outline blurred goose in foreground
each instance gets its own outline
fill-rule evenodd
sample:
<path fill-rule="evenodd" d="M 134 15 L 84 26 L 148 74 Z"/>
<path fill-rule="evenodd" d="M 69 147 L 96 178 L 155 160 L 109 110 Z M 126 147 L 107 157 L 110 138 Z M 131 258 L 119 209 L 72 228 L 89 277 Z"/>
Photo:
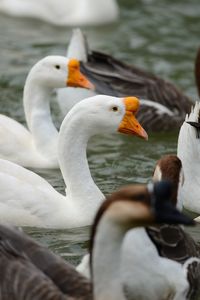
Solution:
<path fill-rule="evenodd" d="M 138 122 L 135 116 L 139 107 L 139 100 L 134 97 L 120 98 L 102 95 L 98 95 L 84 100 L 75 105 L 67 115 L 62 123 L 59 134 L 58 147 L 58 156 L 60 168 L 67 188 L 65 196 L 59 193 L 45 180 L 36 174 L 20 166 L 5 160 L 0 160 L 0 218 L 1 222 L 5 221 L 16 225 L 58 228 L 65 228 L 85 226 L 90 225 L 98 208 L 104 197 L 103 195 L 92 179 L 88 164 L 86 151 L 88 140 L 93 136 L 97 134 L 113 134 L 119 132 L 138 136 L 147 140 L 147 135 L 145 131 Z"/>
<path fill-rule="evenodd" d="M 185 232 L 183 228 L 173 224 L 174 225 L 165 224 L 157 226 L 152 226 L 144 228 L 136 228 L 128 232 L 125 237 L 121 249 L 121 274 L 118 279 L 124 286 L 124 290 L 128 299 L 154 300 L 167 299 L 175 300 L 194 299 L 200 292 L 200 267 L 199 262 L 200 252 L 200 248 L 190 236 Z M 178 206 L 177 199 L 178 190 L 182 184 L 183 177 L 181 161 L 176 155 L 166 155 L 159 160 L 156 165 L 153 177 L 156 186 L 158 184 L 157 181 L 168 180 L 167 182 L 173 182 L 169 196 L 171 205 Z M 77 270 L 88 277 L 90 277 L 89 260 L 89 255 L 86 255 L 81 263 L 77 268 Z M 161 189 L 159 196 L 162 200 L 166 198 Z M 142 194 L 139 198 L 142 199 Z"/>
<path fill-rule="evenodd" d="M 87 43 L 79 28 L 73 31 L 73 35 L 68 48 L 67 55 L 69 58 L 73 56 L 81 61 L 82 61 L 81 70 L 95 85 L 96 93 L 111 95 L 120 97 L 133 94 L 141 98 L 141 103 L 140 110 L 138 114 L 138 119 L 147 130 L 159 131 L 168 130 L 174 130 L 180 127 L 193 102 L 171 83 L 149 73 L 133 65 L 129 65 L 116 59 L 109 55 L 95 51 L 90 51 L 88 48 Z M 62 90 L 58 90 L 58 101 L 63 113 L 70 109 L 75 102 L 67 101 L 67 99 L 73 99 L 77 102 L 81 100 L 85 95 L 85 90 L 75 90 L 71 89 L 66 91 Z M 200 89 L 200 51 L 198 51 L 195 68 L 196 81 L 199 93 Z"/>
<path fill-rule="evenodd" d="M 51 118 L 50 103 L 51 94 L 54 89 L 68 86 L 89 88 L 93 88 L 93 85 L 80 73 L 79 62 L 74 59 L 70 59 L 60 56 L 47 56 L 35 64 L 30 71 L 26 80 L 24 88 L 23 103 L 28 130 L 20 123 L 4 115 L 0 115 L 0 158 L 7 159 L 23 166 L 36 168 L 59 168 L 57 154 L 58 132 Z"/>
<path fill-rule="evenodd" d="M 181 190 L 180 196 L 184 207 L 189 210 L 196 213 L 200 214 L 200 188 L 199 190 L 200 184 L 200 103 L 196 102 L 195 106 L 191 110 L 191 114 L 187 115 L 179 133 L 177 155 L 181 160 L 183 165 L 184 175 L 184 184 Z"/>
<path fill-rule="evenodd" d="M 95 25 L 113 22 L 113 21 L 117 20 L 119 12 L 116 0 L 101 0 L 101 2 L 97 0 L 73 0 L 75 1 L 67 0 L 11 0 L 0 0 L 0 12 L 6 13 L 6 14 L 18 17 L 26 17 L 39 19 L 59 26 Z"/>
<path fill-rule="evenodd" d="M 135 297 L 135 290 L 131 291 L 118 280 L 121 272 L 120 259 L 120 250 L 126 232 L 130 229 L 148 225 L 166 222 L 170 224 L 181 224 L 192 225 L 193 221 L 176 210 L 169 202 L 170 187 L 167 182 L 160 182 L 150 186 L 142 185 L 131 185 L 120 190 L 112 194 L 101 206 L 97 214 L 92 228 L 91 245 L 91 255 L 92 281 L 93 285 L 83 276 L 76 272 L 74 268 L 44 247 L 41 246 L 32 239 L 23 233 L 11 227 L 3 225 L 0 226 L 0 266 L 1 270 L 0 293 L 2 300 L 12 300 L 16 299 L 21 300 L 60 299 L 94 299 L 98 300 L 107 299 L 111 300 L 140 299 L 179 299 L 184 300 L 194 281 L 189 282 L 187 278 L 187 267 L 193 263 L 199 264 L 198 260 L 194 258 L 190 259 L 187 264 L 182 265 L 169 259 L 165 261 L 165 277 L 169 276 L 174 271 L 180 284 L 178 287 L 175 282 L 170 286 L 170 281 L 165 283 L 168 289 L 168 294 L 165 293 L 166 289 L 162 291 L 162 297 L 148 298 L 156 283 L 159 288 L 159 277 L 157 278 L 150 276 L 146 284 L 151 283 L 150 289 L 147 293 L 145 298 L 141 298 Z M 136 281 L 137 290 L 143 289 L 142 283 L 143 279 L 137 271 L 137 266 L 134 275 L 132 279 Z M 141 269 L 145 268 L 146 263 L 152 259 L 150 252 L 145 261 L 137 261 Z M 143 252 L 143 249 L 138 244 L 132 244 L 138 251 Z M 157 264 L 157 269 L 163 266 Z M 158 252 L 156 257 L 160 258 Z M 172 298 L 175 293 L 177 297 Z"/>

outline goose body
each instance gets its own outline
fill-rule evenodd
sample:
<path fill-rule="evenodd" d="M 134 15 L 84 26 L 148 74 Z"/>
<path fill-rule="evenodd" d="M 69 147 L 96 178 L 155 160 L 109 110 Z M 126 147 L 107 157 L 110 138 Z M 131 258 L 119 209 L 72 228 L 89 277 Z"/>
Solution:
<path fill-rule="evenodd" d="M 58 168 L 57 148 L 58 136 L 58 132 L 51 118 L 50 103 L 50 98 L 52 91 L 56 88 L 70 86 L 79 86 L 91 88 L 93 87 L 81 73 L 80 74 L 78 61 L 59 56 L 47 56 L 35 64 L 29 73 L 25 82 L 23 100 L 25 115 L 28 129 L 16 121 L 4 115 L 0 115 L 0 158 L 7 159 L 23 166 L 35 168 Z"/>
<path fill-rule="evenodd" d="M 185 117 L 185 114 L 188 113 L 193 102 L 177 88 L 171 83 L 149 73 L 133 65 L 129 65 L 120 61 L 109 55 L 95 51 L 89 51 L 83 36 L 80 30 L 74 31 L 68 49 L 67 55 L 69 58 L 76 49 L 75 56 L 82 61 L 81 68 L 82 72 L 95 84 L 96 89 L 96 93 L 112 95 L 120 97 L 129 94 L 138 96 L 141 100 L 140 110 L 138 114 L 138 119 L 145 127 L 148 130 L 158 131 L 178 129 L 182 123 Z M 58 93 L 58 102 L 63 112 L 67 112 L 74 103 L 64 100 L 65 96 L 68 95 L 68 99 L 73 92 L 75 101 L 80 101 L 81 97 L 81 91 L 72 91 L 74 90 L 65 91 L 61 89 Z M 198 90 L 200 86 L 200 76 L 199 71 L 200 53 L 198 52 L 196 63 L 196 77 Z"/>
<path fill-rule="evenodd" d="M 124 293 L 128 299 L 161 300 L 174 299 L 178 300 L 185 299 L 192 299 L 199 294 L 198 288 L 200 281 L 200 271 L 199 266 L 200 248 L 189 235 L 180 226 L 164 224 L 156 227 L 139 228 L 135 228 L 129 231 L 125 236 L 121 247 L 120 270 L 118 277 L 119 282 L 124 285 Z M 175 199 L 179 182 L 182 177 L 180 160 L 175 155 L 170 155 L 161 159 L 158 163 L 155 169 L 154 179 L 157 181 L 169 179 L 175 182 L 170 199 L 173 204 Z M 89 259 L 86 255 L 85 261 L 76 269 L 86 275 L 90 274 L 88 266 Z"/>
<path fill-rule="evenodd" d="M 109 23 L 115 21 L 118 17 L 119 12 L 116 0 L 103 0 L 103 3 L 96 0 L 76 0 L 72 2 L 69 0 L 59 0 L 56 2 L 53 0 L 42 0 L 38 1 L 30 0 L 0 0 L 0 11 L 9 15 L 20 17 L 26 17 L 39 19 L 56 25 L 64 26 L 91 25 Z"/>
<path fill-rule="evenodd" d="M 95 184 L 91 176 L 86 155 L 87 141 L 93 136 L 97 134 L 121 132 L 140 136 L 147 139 L 147 135 L 133 115 L 137 112 L 139 105 L 139 101 L 136 97 L 119 98 L 101 95 L 92 98 L 85 99 L 73 107 L 62 123 L 59 134 L 58 147 L 58 156 L 60 168 L 66 185 L 66 196 L 59 193 L 48 183 L 38 175 L 20 166 L 5 160 L 0 160 L 0 220 L 8 222 L 16 225 L 58 228 L 66 228 L 90 225 L 97 209 L 103 198 L 103 194 Z"/>
<path fill-rule="evenodd" d="M 102 252 L 98 251 L 99 248 L 91 252 L 92 258 L 91 264 L 93 273 L 94 291 L 95 291 L 95 282 L 103 275 L 104 285 L 109 287 L 108 291 L 103 289 L 103 285 L 96 289 L 96 293 L 100 292 L 100 288 L 105 297 L 103 299 L 117 299 L 161 299 L 165 300 L 170 299 L 186 299 L 189 288 L 189 283 L 187 279 L 187 273 L 180 264 L 170 259 L 160 257 L 155 247 L 147 239 L 145 243 L 143 238 L 141 241 L 141 236 L 142 230 L 140 221 L 138 219 L 139 226 L 135 226 L 121 239 L 119 238 L 126 233 L 121 229 L 118 233 L 116 228 L 112 227 L 112 222 L 102 225 L 104 230 L 104 235 L 102 233 L 102 240 L 96 237 L 95 241 L 103 244 L 103 236 L 109 235 L 112 233 L 112 243 L 107 240 L 108 247 Z M 153 190 L 149 186 L 143 193 L 138 186 L 137 190 L 137 194 L 144 204 L 146 197 L 146 191 L 151 194 L 150 190 L 157 195 L 154 199 L 156 200 L 157 196 L 164 201 L 165 197 L 160 188 L 159 191 Z M 121 250 L 123 250 L 126 245 L 127 245 L 131 255 L 127 259 L 127 265 L 123 265 L 123 259 L 121 255 Z M 136 199 L 136 186 L 133 194 L 127 187 L 126 194 L 123 198 L 128 200 L 129 196 Z M 131 244 L 126 244 L 126 239 L 134 231 L 136 235 Z M 123 215 L 124 212 L 121 206 L 121 222 L 125 222 Z M 135 218 L 139 218 L 138 213 L 138 207 L 135 207 Z M 163 214 L 161 218 L 163 223 L 165 211 L 163 206 L 162 210 Z M 133 270 L 128 276 L 126 267 Z M 118 194 L 118 199 L 122 199 L 122 193 Z M 115 278 L 113 281 L 109 281 L 109 277 Z M 155 185 L 160 187 L 163 183 L 159 183 Z M 115 213 L 117 213 L 117 209 L 115 206 Z M 118 247 L 121 241 L 122 246 Z M 127 280 L 122 282 L 122 278 Z M 148 246 L 148 248 L 143 248 L 144 246 Z M 110 217 L 114 217 L 111 213 Z M 174 278 L 176 274 L 178 278 Z M 114 296 L 112 288 L 115 292 Z M 116 222 L 114 227 L 117 227 Z M 103 262 L 106 262 L 104 267 Z M 136 256 L 132 257 L 134 253 Z M 199 263 L 198 259 L 195 260 Z"/>
<path fill-rule="evenodd" d="M 180 191 L 180 196 L 182 203 L 183 207 L 195 213 L 200 214 L 200 196 L 199 192 L 200 180 L 200 172 L 199 168 L 200 154 L 200 141 L 199 137 L 200 119 L 200 105 L 197 101 L 195 105 L 191 110 L 190 114 L 187 115 L 181 127 L 179 134 L 178 140 L 177 155 L 181 160 L 183 165 L 184 175 L 184 183 Z"/>
<path fill-rule="evenodd" d="M 200 292 L 197 287 L 200 281 L 200 270 L 197 262 L 197 268 L 195 265 L 198 260 L 200 256 L 200 248 L 190 236 L 186 233 L 182 227 L 173 225 L 164 224 L 156 227 L 139 228 L 129 231 L 125 237 L 122 248 L 122 261 L 121 265 L 122 273 L 122 282 L 124 282 L 127 288 L 127 293 L 134 294 L 135 299 L 157 299 L 191 299 Z M 169 180 L 174 183 L 170 200 L 175 206 L 182 210 L 182 203 L 180 200 L 180 192 L 184 179 L 181 161 L 176 155 L 166 155 L 159 160 L 156 165 L 153 176 L 154 181 Z M 137 275 L 133 283 L 131 276 L 135 271 Z M 142 260 L 144 263 L 142 269 L 140 263 Z M 137 247 L 130 247 L 130 245 L 137 245 Z M 186 286 L 188 286 L 188 290 L 186 294 Z M 185 280 L 185 274 L 187 279 L 187 284 Z M 144 249 L 140 253 L 139 249 Z M 138 288 L 141 284 L 143 288 Z M 193 280 L 191 284 L 191 277 Z"/>
<path fill-rule="evenodd" d="M 151 227 L 134 229 L 127 233 L 124 241 L 122 250 L 124 254 L 122 258 L 123 280 L 126 283 L 129 293 L 135 289 L 136 298 L 141 299 L 196 299 L 199 293 L 198 289 L 200 276 L 199 264 L 198 260 L 200 256 L 200 248 L 190 236 L 186 233 L 182 227 L 165 224 L 157 227 Z M 155 169 L 153 178 L 155 181 L 166 180 L 173 182 L 173 187 L 171 198 L 172 203 L 178 207 L 182 208 L 179 197 L 180 189 L 183 183 L 182 164 L 176 155 L 166 155 L 158 161 Z M 141 277 L 133 284 L 130 278 L 135 263 L 135 270 Z M 138 261 L 144 261 L 144 267 L 140 268 Z M 138 247 L 133 249 L 129 246 L 135 243 Z M 142 289 L 137 289 L 137 283 L 142 284 Z M 141 253 L 137 250 L 142 247 L 143 251 Z M 187 282 L 184 280 L 186 275 Z M 151 257 L 151 259 L 146 258 Z"/>
<path fill-rule="evenodd" d="M 38 244 L 31 238 L 21 231 L 13 227 L 4 225 L 0 225 L 0 235 L 1 239 L 0 246 L 0 256 L 1 278 L 0 298 L 3 300 L 44 300 L 66 300 L 70 299 L 77 300 L 89 300 L 93 299 L 92 294 L 92 288 L 91 283 L 77 272 L 76 272 L 72 266 L 46 248 Z"/>
<path fill-rule="evenodd" d="M 2 300 L 12 300 L 16 299 L 21 300 L 60 299 L 58 300 L 71 299 L 78 300 L 91 299 L 100 300 L 104 299 L 117 300 L 136 299 L 133 294 L 126 294 L 126 287 L 117 281 L 120 270 L 120 249 L 124 236 L 129 229 L 139 227 L 145 224 L 153 224 L 162 222 L 164 219 L 170 223 L 192 224 L 192 220 L 183 215 L 171 206 L 167 205 L 168 199 L 161 200 L 160 194 L 167 196 L 169 186 L 162 182 L 153 186 L 153 191 L 144 186 L 129 186 L 115 193 L 102 204 L 98 212 L 94 221 L 91 238 L 91 264 L 93 284 L 81 275 L 72 267 L 57 256 L 35 242 L 28 236 L 10 226 L 0 225 L 0 265 L 1 269 L 0 294 Z M 188 291 L 186 276 L 185 277 L 184 293 Z M 141 195 L 143 195 L 143 201 L 141 201 Z M 171 298 L 166 298 L 162 297 L 162 299 L 173 299 Z M 153 196 L 155 201 L 151 202 Z M 140 262 L 142 266 L 144 262 Z"/>

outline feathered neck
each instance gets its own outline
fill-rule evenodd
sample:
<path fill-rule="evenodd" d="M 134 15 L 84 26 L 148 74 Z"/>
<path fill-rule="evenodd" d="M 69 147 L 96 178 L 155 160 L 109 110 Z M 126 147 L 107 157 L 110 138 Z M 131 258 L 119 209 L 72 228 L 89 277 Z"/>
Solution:
<path fill-rule="evenodd" d="M 103 195 L 92 179 L 88 164 L 86 152 L 87 145 L 88 141 L 93 134 L 93 128 L 90 127 L 86 121 L 85 113 L 81 111 L 79 112 L 75 109 L 68 114 L 62 123 L 59 134 L 58 149 L 58 156 L 60 168 L 66 185 L 66 196 L 73 200 L 74 204 L 75 202 L 79 203 L 79 208 L 91 215 L 93 219 L 94 214 L 98 208 L 104 197 Z"/>
<path fill-rule="evenodd" d="M 44 86 L 39 83 L 39 79 L 34 78 L 34 74 L 30 73 L 27 78 L 24 89 L 24 94 L 23 99 L 25 115 L 27 124 L 30 131 L 33 137 L 33 142 L 38 151 L 40 152 L 48 158 L 57 160 L 57 146 L 58 132 L 52 121 L 49 101 L 50 101 L 52 89 Z"/>
<path fill-rule="evenodd" d="M 112 300 L 125 300 L 125 297 L 123 293 L 123 289 L 119 274 L 120 272 L 121 250 L 121 246 L 127 229 L 120 226 L 108 218 L 104 216 L 98 225 L 94 239 L 94 245 L 92 253 L 92 269 L 94 288 L 94 298 L 97 300 L 103 300 L 107 299 Z"/>

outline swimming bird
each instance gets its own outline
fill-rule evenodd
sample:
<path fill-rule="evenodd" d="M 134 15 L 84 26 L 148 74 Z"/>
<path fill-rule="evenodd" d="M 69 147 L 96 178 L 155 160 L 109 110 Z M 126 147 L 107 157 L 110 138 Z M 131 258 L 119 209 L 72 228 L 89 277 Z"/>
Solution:
<path fill-rule="evenodd" d="M 119 13 L 119 9 L 116 0 L 103 0 L 100 2 L 97 0 L 74 0 L 73 2 L 69 0 L 57 0 L 56 2 L 53 0 L 42 0 L 38 1 L 34 0 L 0 0 L 0 12 L 13 16 L 18 17 L 26 17 L 39 19 L 46 22 L 59 26 L 92 25 L 98 25 L 106 23 L 110 23 L 117 20 Z"/>
<path fill-rule="evenodd" d="M 199 264 L 200 248 L 190 236 L 184 231 L 183 227 L 175 225 L 164 224 L 157 226 L 151 226 L 144 228 L 136 228 L 128 232 L 124 238 L 121 250 L 121 268 L 117 280 L 123 284 L 128 299 L 142 299 L 149 300 L 153 299 L 157 300 L 164 299 L 192 299 L 199 294 L 200 272 Z M 183 183 L 183 174 L 181 160 L 175 155 L 166 155 L 159 160 L 156 165 L 153 177 L 154 185 L 164 180 L 171 183 L 171 189 L 169 198 L 172 206 L 180 206 L 177 202 L 177 191 Z M 89 255 L 86 255 L 83 262 L 76 269 L 88 277 L 90 277 L 89 260 Z M 164 194 L 161 199 L 165 198 Z"/>
<path fill-rule="evenodd" d="M 70 59 L 60 56 L 47 56 L 35 64 L 30 71 L 27 77 L 24 88 L 23 101 L 26 120 L 28 129 L 18 122 L 4 115 L 0 115 L 0 158 L 7 159 L 23 166 L 35 168 L 59 168 L 57 154 L 58 131 L 53 123 L 51 116 L 50 105 L 51 93 L 55 88 L 68 87 L 70 86 L 77 87 L 93 88 L 93 85 L 80 73 L 79 62 L 74 59 Z"/>
<path fill-rule="evenodd" d="M 180 196 L 184 207 L 189 210 L 198 214 L 200 214 L 200 195 L 199 191 L 200 181 L 200 170 L 199 166 L 200 158 L 200 103 L 196 102 L 195 106 L 191 110 L 190 114 L 186 115 L 185 120 L 182 125 L 179 134 L 178 140 L 177 155 L 181 159 L 183 167 L 184 173 L 184 183 L 181 189 Z"/>
<path fill-rule="evenodd" d="M 159 226 L 151 226 L 144 228 L 139 228 L 135 230 L 130 230 L 125 237 L 122 248 L 121 270 L 122 274 L 121 280 L 126 284 L 128 295 L 134 293 L 134 297 L 128 299 L 143 299 L 148 300 L 153 299 L 157 300 L 162 299 L 194 299 L 199 295 L 200 271 L 199 259 L 200 255 L 200 248 L 191 237 L 188 233 L 185 232 L 184 228 L 176 225 L 163 224 Z M 155 176 L 158 170 L 158 165 L 161 172 L 161 178 L 158 180 L 167 180 L 172 183 L 172 189 L 169 198 L 172 205 L 180 207 L 175 194 L 182 184 L 183 176 L 181 162 L 176 156 L 169 155 L 160 159 L 156 166 L 153 178 L 157 180 Z M 131 278 L 133 271 L 137 273 L 135 284 Z M 143 268 L 138 264 L 143 260 Z M 187 282 L 185 286 L 184 279 L 185 275 Z M 168 163 L 168 168 L 163 167 Z M 131 247 L 131 245 L 137 245 L 137 247 Z M 144 249 L 139 252 L 139 248 Z M 174 170 L 173 173 L 169 171 Z"/>
<path fill-rule="evenodd" d="M 68 47 L 67 56 L 71 57 L 74 51 L 77 58 L 82 61 L 81 66 L 81 70 L 95 85 L 95 92 L 98 93 L 121 97 L 132 94 L 138 96 L 141 100 L 141 105 L 138 114 L 138 119 L 147 131 L 153 131 L 174 130 L 179 128 L 184 120 L 185 114 L 189 112 L 193 102 L 172 83 L 150 73 L 134 65 L 130 65 L 115 58 L 110 55 L 95 51 L 90 50 L 84 37 L 79 28 L 73 31 L 73 35 Z M 59 89 L 57 98 L 62 111 L 65 112 L 70 109 L 74 102 L 68 101 L 66 99 L 70 98 L 77 102 L 81 100 L 82 97 L 85 97 L 84 91 L 70 89 L 66 91 Z M 195 74 L 198 91 L 200 91 L 200 50 L 198 50 L 195 66 Z"/>
<path fill-rule="evenodd" d="M 147 134 L 135 117 L 139 107 L 139 100 L 134 97 L 120 98 L 102 95 L 98 95 L 81 101 L 72 108 L 63 121 L 59 132 L 58 149 L 58 158 L 60 167 L 66 186 L 66 195 L 60 194 L 45 180 L 36 174 L 18 165 L 5 160 L 0 160 L 0 221 L 7 222 L 21 226 L 29 226 L 59 228 L 69 228 L 90 225 L 97 210 L 104 197 L 102 193 L 92 179 L 89 168 L 86 153 L 87 144 L 89 139 L 96 134 L 103 134 L 108 133 L 113 134 L 119 132 L 127 134 L 134 135 L 147 139 Z"/>
<path fill-rule="evenodd" d="M 93 225 L 91 237 L 91 257 L 92 283 L 82 276 L 71 266 L 62 259 L 51 252 L 43 246 L 39 244 L 22 232 L 10 226 L 0 225 L 0 266 L 1 270 L 0 293 L 2 300 L 12 300 L 16 299 L 21 300 L 60 299 L 86 299 L 88 300 L 93 299 L 98 300 L 107 299 L 111 300 L 140 299 L 149 299 L 148 294 L 146 298 L 138 298 L 133 294 L 128 293 L 127 286 L 118 281 L 120 270 L 120 250 L 125 235 L 129 229 L 147 225 L 165 222 L 176 224 L 184 224 L 189 225 L 193 224 L 192 220 L 182 214 L 171 205 L 168 198 L 170 193 L 170 185 L 166 182 L 160 182 L 150 186 L 142 185 L 133 185 L 123 188 L 112 195 L 103 203 L 98 211 Z M 198 260 L 193 258 L 188 264 L 182 267 L 179 263 L 169 260 L 165 263 L 177 271 L 176 276 L 182 276 L 179 279 L 182 284 L 179 296 L 184 296 L 175 298 L 185 300 L 189 289 L 189 283 L 187 279 L 187 267 L 193 266 L 193 263 L 199 264 Z M 163 289 L 162 300 L 175 299 L 171 297 L 174 292 L 175 286 L 171 285 L 171 294 L 166 295 Z M 155 282 L 159 285 L 159 278 L 148 277 L 148 282 Z M 142 280 L 136 268 L 133 279 L 137 281 L 137 276 Z M 138 248 L 142 253 L 141 246 L 133 243 L 132 247 Z M 145 265 L 145 261 L 139 261 L 142 270 Z M 136 289 L 142 289 L 141 281 Z M 151 260 L 151 255 L 146 258 Z"/>

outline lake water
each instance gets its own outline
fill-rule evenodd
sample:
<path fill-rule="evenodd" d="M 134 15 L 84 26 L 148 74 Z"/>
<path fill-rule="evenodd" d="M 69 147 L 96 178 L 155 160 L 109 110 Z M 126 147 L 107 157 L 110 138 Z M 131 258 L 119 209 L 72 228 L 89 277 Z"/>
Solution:
<path fill-rule="evenodd" d="M 139 0 L 120 0 L 119 4 L 121 13 L 120 20 L 114 24 L 101 27 L 87 27 L 83 29 L 87 35 L 92 49 L 101 50 L 129 63 L 134 64 L 172 81 L 196 101 L 197 95 L 193 73 L 195 55 L 200 43 L 199 39 L 200 17 L 200 0 Z M 0 112 L 14 118 L 19 121 L 24 123 L 24 115 L 22 105 L 22 92 L 26 76 L 31 66 L 44 56 L 54 54 L 65 55 L 67 44 L 71 34 L 71 28 L 60 28 L 39 21 L 7 17 L 0 14 Z M 95 137 L 89 144 L 88 155 L 91 171 L 95 181 L 106 195 L 121 185 L 135 182 L 144 183 L 148 181 L 152 174 L 155 163 L 163 154 L 176 153 L 178 131 L 170 133 L 149 134 L 149 141 L 147 142 L 138 139 L 120 135 Z M 26 228 L 27 232 L 72 263 L 77 264 L 83 254 L 87 251 L 89 228 L 83 228 L 68 230 L 49 230 L 30 228 Z M 64 192 L 64 184 L 59 170 L 35 170 L 45 178 L 60 192 Z M 200 227 L 189 229 L 195 240 L 200 241 Z M 57 111 L 54 104 L 55 121 L 57 118 Z"/>

